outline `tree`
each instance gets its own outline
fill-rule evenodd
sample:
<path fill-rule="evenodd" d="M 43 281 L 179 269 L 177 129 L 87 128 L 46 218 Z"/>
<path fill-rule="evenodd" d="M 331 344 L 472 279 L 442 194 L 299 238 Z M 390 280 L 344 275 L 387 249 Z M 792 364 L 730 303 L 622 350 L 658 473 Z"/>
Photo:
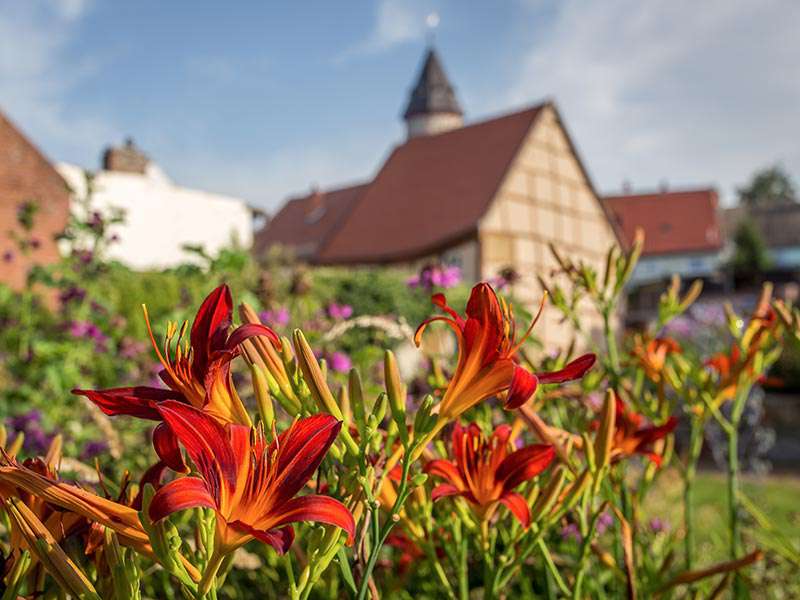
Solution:
<path fill-rule="evenodd" d="M 760 280 L 762 275 L 771 265 L 771 260 L 768 249 L 760 232 L 752 221 L 744 219 L 738 225 L 734 235 L 734 252 L 731 263 L 736 279 L 753 282 Z"/>
<path fill-rule="evenodd" d="M 790 176 L 781 166 L 777 165 L 756 172 L 749 183 L 737 190 L 740 204 L 749 208 L 761 208 L 779 206 L 796 203 L 798 200 L 795 188 Z"/>

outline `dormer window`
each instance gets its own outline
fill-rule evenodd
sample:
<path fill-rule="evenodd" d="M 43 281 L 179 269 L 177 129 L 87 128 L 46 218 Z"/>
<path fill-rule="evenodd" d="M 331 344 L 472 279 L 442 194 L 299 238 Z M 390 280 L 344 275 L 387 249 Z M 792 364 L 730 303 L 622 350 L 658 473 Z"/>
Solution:
<path fill-rule="evenodd" d="M 305 219 L 306 224 L 313 224 L 319 221 L 324 215 L 326 211 L 326 207 L 322 204 L 318 204 L 307 213 Z"/>

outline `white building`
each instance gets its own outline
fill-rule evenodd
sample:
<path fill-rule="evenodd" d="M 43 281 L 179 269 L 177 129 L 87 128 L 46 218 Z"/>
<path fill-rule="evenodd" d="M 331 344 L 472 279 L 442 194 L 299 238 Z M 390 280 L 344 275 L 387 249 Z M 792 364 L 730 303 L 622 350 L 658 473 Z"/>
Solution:
<path fill-rule="evenodd" d="M 109 250 L 109 257 L 137 269 L 164 268 L 196 260 L 196 256 L 186 250 L 185 246 L 201 246 L 210 256 L 235 243 L 244 248 L 251 248 L 253 237 L 253 213 L 245 200 L 182 187 L 175 184 L 129 140 L 123 147 L 110 148 L 104 153 L 102 169 L 94 174 L 91 209 L 108 215 L 114 208 L 124 211 L 124 223 L 112 226 L 109 234 L 115 234 L 118 240 Z M 77 205 L 77 199 L 86 198 L 86 179 L 84 170 L 77 166 L 63 163 L 55 166 L 74 193 L 73 204 Z"/>

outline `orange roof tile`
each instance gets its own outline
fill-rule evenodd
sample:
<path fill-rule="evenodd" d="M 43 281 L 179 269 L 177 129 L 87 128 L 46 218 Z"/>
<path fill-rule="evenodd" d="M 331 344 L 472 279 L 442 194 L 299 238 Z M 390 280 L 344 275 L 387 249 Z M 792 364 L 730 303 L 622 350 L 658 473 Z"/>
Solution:
<path fill-rule="evenodd" d="M 723 241 L 718 211 L 718 196 L 715 189 L 704 189 L 609 196 L 603 199 L 606 208 L 613 216 L 614 223 L 623 242 L 627 245 L 631 244 L 637 227 L 642 227 L 645 233 L 644 255 L 718 251 L 722 246 Z"/>

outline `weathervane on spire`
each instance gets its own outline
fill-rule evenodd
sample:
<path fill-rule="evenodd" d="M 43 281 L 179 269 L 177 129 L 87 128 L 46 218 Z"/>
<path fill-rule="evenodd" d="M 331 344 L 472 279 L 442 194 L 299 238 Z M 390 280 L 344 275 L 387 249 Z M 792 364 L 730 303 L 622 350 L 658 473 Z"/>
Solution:
<path fill-rule="evenodd" d="M 440 18 L 438 12 L 435 11 L 428 14 L 425 19 L 426 31 L 426 36 L 427 42 L 429 46 L 433 46 L 435 39 L 435 31 L 438 26 L 440 22 Z"/>

